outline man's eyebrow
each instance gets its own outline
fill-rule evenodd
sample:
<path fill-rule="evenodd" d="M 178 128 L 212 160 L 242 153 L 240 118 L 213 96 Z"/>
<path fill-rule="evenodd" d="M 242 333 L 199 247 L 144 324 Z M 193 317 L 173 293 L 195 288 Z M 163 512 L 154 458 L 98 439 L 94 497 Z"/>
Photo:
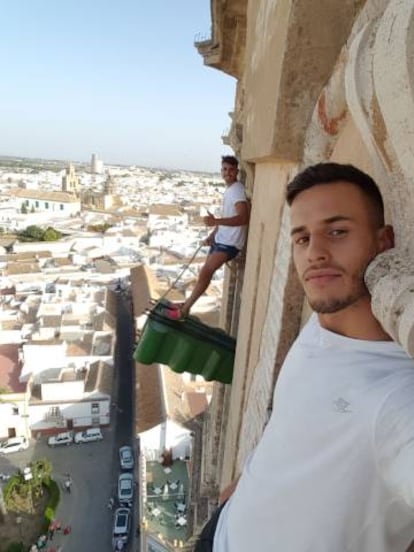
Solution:
<path fill-rule="evenodd" d="M 305 226 L 298 226 L 300 227 L 295 227 L 291 229 L 290 235 L 292 236 L 298 233 L 300 233 L 304 231 L 305 230 Z"/>
<path fill-rule="evenodd" d="M 352 221 L 353 219 L 354 218 L 348 216 L 342 215 L 334 215 L 336 216 L 329 217 L 321 221 L 325 224 L 329 224 L 334 223 L 340 221 Z M 302 224 L 302 226 L 295 227 L 291 229 L 291 231 L 290 235 L 292 236 L 299 233 L 303 232 L 306 230 L 306 226 Z"/>

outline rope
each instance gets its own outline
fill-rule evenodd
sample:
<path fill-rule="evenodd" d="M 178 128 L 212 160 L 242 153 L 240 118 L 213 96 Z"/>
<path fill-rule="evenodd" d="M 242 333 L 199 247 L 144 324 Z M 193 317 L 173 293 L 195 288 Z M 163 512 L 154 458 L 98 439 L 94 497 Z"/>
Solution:
<path fill-rule="evenodd" d="M 184 265 L 184 266 L 178 275 L 170 286 L 165 292 L 155 303 L 153 307 L 154 309 L 162 301 L 175 286 L 180 279 L 184 273 L 191 265 L 194 260 L 198 254 L 202 247 L 204 247 L 204 243 L 202 242 L 201 242 L 190 259 L 187 264 Z"/>

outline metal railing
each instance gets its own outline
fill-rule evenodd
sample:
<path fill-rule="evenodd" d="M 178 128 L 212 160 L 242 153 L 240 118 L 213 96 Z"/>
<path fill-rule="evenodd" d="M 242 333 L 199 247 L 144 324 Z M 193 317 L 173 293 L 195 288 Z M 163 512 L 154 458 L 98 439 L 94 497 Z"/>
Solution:
<path fill-rule="evenodd" d="M 194 44 L 200 44 L 209 42 L 212 40 L 212 36 L 211 33 L 204 33 L 198 32 L 200 33 L 196 33 L 194 37 Z"/>

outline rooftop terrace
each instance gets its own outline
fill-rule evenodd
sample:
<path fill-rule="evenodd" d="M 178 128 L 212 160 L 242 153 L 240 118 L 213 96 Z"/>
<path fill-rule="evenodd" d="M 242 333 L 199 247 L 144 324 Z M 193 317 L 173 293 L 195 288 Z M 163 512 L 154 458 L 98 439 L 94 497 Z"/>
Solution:
<path fill-rule="evenodd" d="M 186 517 L 188 493 L 189 483 L 187 463 L 176 459 L 170 467 L 164 467 L 158 462 L 146 462 L 147 483 L 146 490 L 147 497 L 146 508 L 144 514 L 148 523 L 147 528 L 148 532 L 162 536 L 163 540 L 172 544 L 176 541 L 185 541 L 188 536 Z"/>

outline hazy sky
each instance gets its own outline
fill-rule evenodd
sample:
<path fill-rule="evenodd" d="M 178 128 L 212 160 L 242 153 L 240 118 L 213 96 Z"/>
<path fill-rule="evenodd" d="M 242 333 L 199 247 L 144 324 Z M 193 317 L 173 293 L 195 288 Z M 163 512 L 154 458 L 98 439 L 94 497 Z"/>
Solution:
<path fill-rule="evenodd" d="M 1 59 L 0 66 L 0 155 L 16 155 L 84 161 L 94 152 L 106 162 L 201 170 L 218 170 L 220 155 L 231 151 L 221 143 L 221 135 L 230 125 L 228 114 L 234 106 L 235 79 L 223 73 L 205 66 L 193 44 L 196 33 L 210 35 L 210 0 L 37 0 L 1 0 L 2 28 L 0 36 Z"/>

